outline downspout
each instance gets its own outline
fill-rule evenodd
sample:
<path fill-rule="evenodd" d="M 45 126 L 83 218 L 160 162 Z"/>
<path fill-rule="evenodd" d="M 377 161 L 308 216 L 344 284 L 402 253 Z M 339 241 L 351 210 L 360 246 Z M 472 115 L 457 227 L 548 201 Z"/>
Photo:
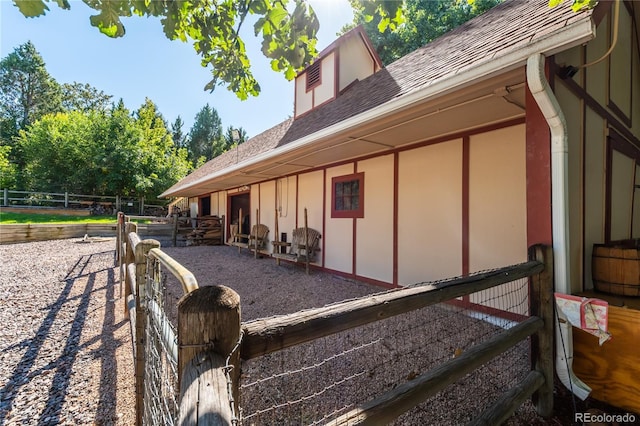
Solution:
<path fill-rule="evenodd" d="M 568 265 L 569 251 L 568 190 L 568 141 L 566 121 L 556 97 L 550 87 L 545 75 L 545 59 L 543 55 L 538 53 L 528 57 L 526 70 L 528 87 L 533 97 L 548 123 L 551 135 L 551 142 L 552 230 L 554 261 L 554 274 L 555 290 L 560 293 L 569 294 L 571 290 L 570 270 Z M 556 331 L 556 372 L 562 383 L 577 396 L 584 400 L 592 390 L 576 377 L 571 368 L 573 357 L 572 334 L 571 324 L 559 313 Z"/>

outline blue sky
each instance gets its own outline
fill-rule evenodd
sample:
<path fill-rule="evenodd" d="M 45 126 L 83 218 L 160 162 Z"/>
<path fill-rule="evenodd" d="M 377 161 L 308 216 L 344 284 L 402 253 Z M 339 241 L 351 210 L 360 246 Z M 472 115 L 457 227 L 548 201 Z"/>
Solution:
<path fill-rule="evenodd" d="M 224 87 L 217 87 L 213 93 L 202 90 L 211 78 L 210 70 L 201 67 L 199 58 L 191 44 L 167 40 L 157 19 L 135 17 L 123 19 L 127 34 L 123 38 L 109 39 L 89 24 L 89 16 L 95 12 L 79 0 L 71 0 L 71 10 L 60 10 L 54 2 L 49 3 L 50 10 L 44 17 L 25 19 L 11 1 L 0 0 L 0 57 L 4 57 L 19 45 L 31 40 L 44 59 L 49 73 L 60 83 L 88 83 L 117 99 L 122 98 L 130 110 L 136 110 L 148 96 L 171 124 L 179 114 L 185 123 L 184 132 L 188 131 L 197 112 L 207 103 L 218 111 L 224 128 L 242 126 L 252 137 L 293 115 L 293 82 L 287 82 L 283 75 L 272 71 L 267 60 L 260 51 L 259 40 L 253 36 L 252 25 L 244 25 L 243 34 L 254 74 L 261 85 L 262 93 L 243 102 Z M 336 33 L 343 25 L 352 21 L 352 13 L 348 0 L 309 0 L 320 21 L 318 51 L 322 50 L 336 38 Z"/>

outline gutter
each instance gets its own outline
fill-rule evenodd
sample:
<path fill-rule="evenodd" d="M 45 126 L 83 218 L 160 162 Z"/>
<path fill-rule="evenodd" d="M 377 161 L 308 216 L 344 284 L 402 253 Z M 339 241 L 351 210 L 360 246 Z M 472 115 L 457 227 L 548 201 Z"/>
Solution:
<path fill-rule="evenodd" d="M 538 105 L 548 124 L 551 134 L 552 208 L 552 228 L 554 263 L 554 287 L 557 292 L 571 294 L 571 276 L 568 261 L 570 251 L 568 209 L 568 140 L 566 120 L 557 99 L 550 87 L 545 75 L 545 58 L 541 53 L 535 53 L 528 58 L 526 70 L 527 76 L 527 83 L 534 99 Z M 591 393 L 591 388 L 581 381 L 574 373 L 571 368 L 573 357 L 572 334 L 572 326 L 557 308 L 558 316 L 556 332 L 556 372 L 562 383 L 577 396 L 584 400 Z"/>
<path fill-rule="evenodd" d="M 422 88 L 395 99 L 288 144 L 276 149 L 263 153 L 232 166 L 202 177 L 190 183 L 186 186 L 177 188 L 171 192 L 165 191 L 160 197 L 176 196 L 186 189 L 229 175 L 240 172 L 245 168 L 276 159 L 281 155 L 306 148 L 325 138 L 330 137 L 335 134 L 353 129 L 386 116 L 403 110 L 422 102 L 471 85 L 478 81 L 512 70 L 525 64 L 529 56 L 542 52 L 550 55 L 584 43 L 595 37 L 595 28 L 590 17 L 573 23 L 561 31 L 529 43 L 526 47 L 515 50 L 499 58 L 487 58 L 482 64 L 475 64 L 457 72 L 441 78 Z"/>

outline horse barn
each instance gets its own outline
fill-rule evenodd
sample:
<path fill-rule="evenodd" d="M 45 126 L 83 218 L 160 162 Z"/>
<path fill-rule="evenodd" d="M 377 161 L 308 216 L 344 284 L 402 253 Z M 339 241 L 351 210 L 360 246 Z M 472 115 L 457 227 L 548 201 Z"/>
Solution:
<path fill-rule="evenodd" d="M 201 215 L 226 216 L 225 241 L 229 241 L 241 210 L 250 225 L 262 224 L 270 228 L 263 249 L 266 254 L 279 252 L 278 242 L 295 229 L 306 225 L 321 235 L 312 265 L 336 274 L 387 287 L 395 287 L 452 277 L 526 261 L 529 247 L 539 243 L 553 246 L 555 291 L 561 293 L 591 295 L 598 283 L 594 247 L 630 247 L 637 253 L 640 224 L 640 150 L 640 5 L 632 1 L 602 1 L 592 10 L 575 13 L 567 2 L 550 9 L 547 0 L 509 0 L 388 66 L 383 66 L 362 28 L 355 28 L 332 43 L 294 80 L 294 116 L 207 163 L 163 193 L 161 197 L 186 197 Z M 593 389 L 596 398 L 639 413 L 640 385 L 629 377 L 639 377 L 637 353 L 628 352 L 640 338 L 640 312 L 632 296 L 640 296 L 638 260 L 634 261 L 636 283 L 613 282 L 609 287 L 623 286 L 623 290 L 594 296 L 609 300 L 609 330 L 615 338 L 599 347 L 587 333 L 574 331 L 574 372 Z"/>

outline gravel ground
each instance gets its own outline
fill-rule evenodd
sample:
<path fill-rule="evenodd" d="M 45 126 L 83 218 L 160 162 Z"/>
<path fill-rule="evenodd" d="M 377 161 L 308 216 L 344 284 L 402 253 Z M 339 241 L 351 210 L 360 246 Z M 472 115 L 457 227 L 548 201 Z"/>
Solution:
<path fill-rule="evenodd" d="M 124 316 L 117 271 L 114 267 L 114 238 L 103 242 L 81 243 L 77 239 L 5 245 L 0 245 L 0 366 L 0 425 L 55 425 L 60 424 L 131 425 L 135 423 L 135 406 L 132 353 L 129 325 Z M 235 289 L 241 296 L 243 321 L 291 312 L 378 292 L 380 288 L 315 271 L 307 276 L 301 268 L 288 264 L 277 266 L 272 259 L 255 259 L 245 251 L 240 254 L 231 247 L 162 248 L 193 272 L 201 286 L 223 284 Z M 346 341 L 358 336 L 368 343 L 376 329 L 372 328 L 337 340 L 323 339 L 311 345 L 301 347 L 302 352 L 286 351 L 270 360 L 245 363 L 242 368 L 245 383 L 270 376 L 274 365 L 286 372 L 309 356 L 321 361 L 347 347 Z M 486 381 L 467 376 L 460 391 L 448 389 L 400 420 L 399 424 L 447 424 L 445 420 L 424 412 L 442 404 L 440 413 L 447 414 L 488 388 Z M 562 413 L 545 422 L 536 417 L 530 404 L 525 404 L 508 424 L 571 424 L 568 395 L 557 389 L 556 409 Z M 322 367 L 309 375 L 303 372 L 297 382 L 286 377 L 280 389 L 270 385 L 247 398 L 268 399 L 265 406 L 273 405 L 275 394 L 281 391 L 297 391 L 302 384 L 326 382 Z M 167 300 L 172 307 L 182 294 L 179 284 L 167 279 Z M 300 424 L 307 419 L 296 414 L 284 422 L 271 422 L 267 416 L 258 416 L 254 424 Z M 416 340 L 416 328 L 429 328 L 435 322 L 427 316 L 410 332 L 412 341 Z M 356 351 L 351 359 L 340 357 L 342 365 L 360 362 L 363 353 Z M 378 357 L 391 348 L 382 346 L 373 354 Z M 516 357 L 526 356 L 527 349 L 519 348 Z M 502 371 L 501 365 L 492 365 L 490 371 Z M 390 326 L 384 326 L 392 331 L 386 335 L 400 335 Z M 420 371 L 409 371 L 407 380 Z M 455 348 L 449 346 L 442 347 L 445 352 Z M 363 389 L 355 387 L 354 394 Z M 328 369 L 336 372 L 335 365 Z"/>
<path fill-rule="evenodd" d="M 135 404 L 131 339 L 128 322 L 123 317 L 123 302 L 120 296 L 117 271 L 114 267 L 115 238 L 102 242 L 80 243 L 75 239 L 0 245 L 0 401 L 0 425 L 83 425 L 135 425 Z"/>

